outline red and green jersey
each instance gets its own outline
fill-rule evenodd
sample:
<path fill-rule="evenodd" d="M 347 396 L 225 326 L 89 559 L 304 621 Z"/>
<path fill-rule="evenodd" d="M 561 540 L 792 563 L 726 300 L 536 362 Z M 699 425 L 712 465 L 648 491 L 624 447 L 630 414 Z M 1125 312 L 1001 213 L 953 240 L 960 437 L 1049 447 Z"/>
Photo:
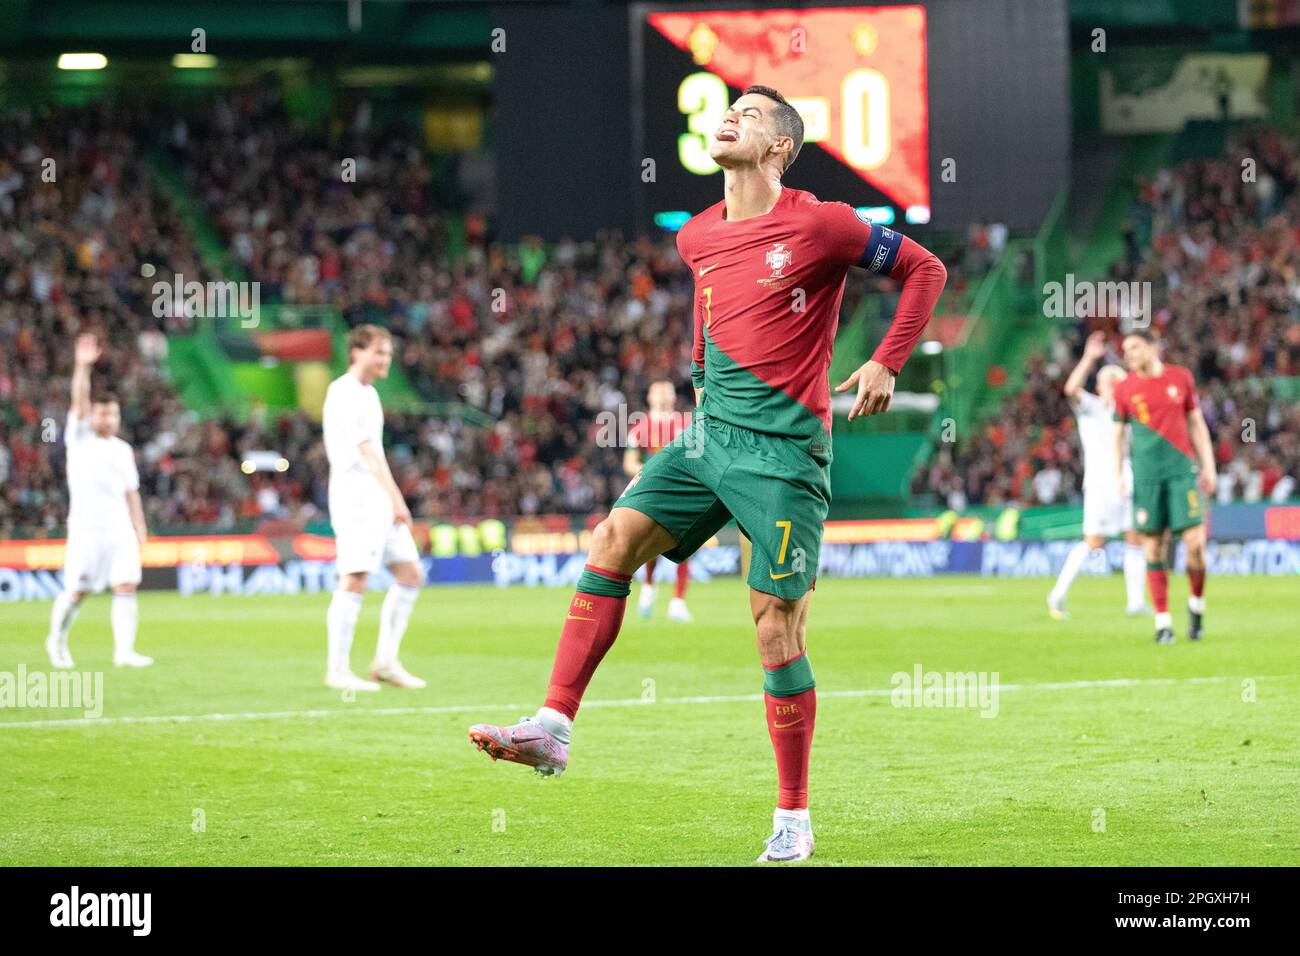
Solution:
<path fill-rule="evenodd" d="M 821 202 L 808 192 L 785 187 L 770 213 L 738 221 L 727 221 L 725 202 L 720 202 L 689 220 L 677 236 L 678 251 L 696 278 L 695 335 L 692 370 L 695 387 L 704 389 L 703 412 L 709 417 L 749 430 L 794 439 L 821 465 L 831 459 L 829 368 L 846 274 L 855 265 L 906 281 L 891 329 L 873 357 L 897 373 L 924 330 L 946 275 L 939 260 L 899 233 L 868 221 L 844 203 Z"/>
<path fill-rule="evenodd" d="M 1132 437 L 1131 456 L 1134 480 L 1164 479 L 1198 473 L 1198 460 L 1191 439 L 1187 421 L 1189 413 L 1200 407 L 1191 371 L 1181 366 L 1164 365 L 1160 374 L 1153 376 L 1130 374 L 1115 386 L 1115 421 L 1130 423 Z"/>

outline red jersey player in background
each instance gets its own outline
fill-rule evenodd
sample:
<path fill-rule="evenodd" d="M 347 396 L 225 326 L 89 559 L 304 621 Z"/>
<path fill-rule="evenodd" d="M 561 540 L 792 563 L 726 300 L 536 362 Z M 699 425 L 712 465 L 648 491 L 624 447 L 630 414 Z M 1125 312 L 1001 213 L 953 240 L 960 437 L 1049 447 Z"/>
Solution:
<path fill-rule="evenodd" d="M 641 470 L 645 458 L 658 452 L 672 441 L 691 421 L 691 413 L 680 413 L 676 410 L 677 396 L 675 387 L 670 381 L 661 380 L 651 383 L 647 395 L 648 414 L 637 422 L 628 434 L 628 446 L 624 454 L 623 468 L 629 478 L 634 478 Z M 684 600 L 689 579 L 689 560 L 684 560 L 677 564 L 674 594 L 668 609 L 668 620 L 690 624 L 691 616 Z M 643 619 L 648 619 L 652 614 L 657 592 L 654 583 L 654 573 L 658 558 L 653 556 L 645 565 L 645 581 L 641 589 L 638 602 L 638 612 Z"/>
<path fill-rule="evenodd" d="M 1133 487 L 1134 528 L 1142 535 L 1147 562 L 1147 577 L 1155 610 L 1156 644 L 1169 644 L 1175 640 L 1168 606 L 1168 573 L 1165 563 L 1165 531 L 1181 535 L 1185 547 L 1187 572 L 1190 585 L 1188 639 L 1197 641 L 1203 636 L 1204 592 L 1206 545 L 1205 508 L 1199 493 L 1213 496 L 1218 478 L 1209 431 L 1200 408 L 1193 377 L 1187 368 L 1162 363 L 1155 340 L 1148 330 L 1128 332 L 1123 341 L 1123 355 L 1131 374 L 1114 386 L 1116 462 L 1122 462 L 1125 424 L 1130 426 Z M 1121 488 L 1125 482 L 1122 465 L 1116 465 Z"/>
<path fill-rule="evenodd" d="M 567 613 L 543 707 L 513 726 L 473 725 L 469 738 L 490 756 L 525 764 L 551 776 L 566 769 L 574 717 L 593 674 L 619 633 L 633 573 L 657 554 L 683 561 L 733 518 L 753 545 L 748 597 L 762 669 L 767 730 L 777 762 L 777 804 L 760 863 L 807 860 L 815 849 L 808 799 L 809 758 L 816 713 L 815 683 L 805 646 L 806 620 L 830 498 L 831 426 L 830 361 L 847 272 L 856 265 L 903 282 L 892 325 L 874 355 L 836 389 L 857 391 L 848 419 L 888 410 L 897 374 L 924 332 L 947 277 L 939 259 L 893 230 L 874 224 L 844 203 L 820 201 L 805 191 L 784 187 L 781 180 L 803 143 L 803 120 L 774 88 L 750 86 L 725 112 L 710 142 L 710 157 L 723 169 L 724 199 L 690 220 L 678 234 L 678 251 L 696 277 L 695 338 L 692 367 L 698 409 L 689 427 L 647 462 L 591 537 L 588 560 Z"/>

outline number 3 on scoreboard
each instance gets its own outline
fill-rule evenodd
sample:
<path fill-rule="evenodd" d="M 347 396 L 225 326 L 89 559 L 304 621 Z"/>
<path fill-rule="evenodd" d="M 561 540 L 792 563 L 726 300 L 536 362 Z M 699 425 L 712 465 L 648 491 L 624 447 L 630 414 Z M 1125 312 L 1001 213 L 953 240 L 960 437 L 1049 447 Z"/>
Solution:
<path fill-rule="evenodd" d="M 701 175 L 711 175 L 719 168 L 708 155 L 709 141 L 729 104 L 728 90 L 724 81 L 712 73 L 701 71 L 686 76 L 680 84 L 678 92 L 678 110 L 688 117 L 688 132 L 678 136 L 679 160 L 686 170 Z"/>

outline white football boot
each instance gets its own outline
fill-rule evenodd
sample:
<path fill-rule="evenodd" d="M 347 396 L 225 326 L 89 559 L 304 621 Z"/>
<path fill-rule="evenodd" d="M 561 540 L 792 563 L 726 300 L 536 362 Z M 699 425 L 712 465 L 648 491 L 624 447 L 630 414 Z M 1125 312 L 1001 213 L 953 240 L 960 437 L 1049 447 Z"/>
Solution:
<path fill-rule="evenodd" d="M 369 676 L 371 681 L 390 684 L 395 687 L 409 689 L 422 689 L 427 687 L 427 682 L 411 674 L 399 663 L 395 661 L 390 664 L 382 665 L 377 662 L 371 664 Z"/>
<path fill-rule="evenodd" d="M 813 855 L 815 842 L 810 820 L 801 820 L 777 813 L 774 817 L 774 833 L 765 841 L 766 847 L 757 859 L 758 863 L 773 862 L 800 862 L 808 859 Z"/>
<path fill-rule="evenodd" d="M 657 588 L 653 585 L 643 585 L 640 590 L 638 601 L 638 612 L 640 617 L 644 619 L 649 619 L 652 615 L 657 593 Z"/>
<path fill-rule="evenodd" d="M 325 686 L 336 690 L 369 691 L 377 691 L 381 688 L 379 684 L 358 677 L 349 670 L 338 669 L 328 671 L 325 680 Z"/>
<path fill-rule="evenodd" d="M 142 668 L 150 666 L 154 663 L 154 659 L 131 650 L 114 655 L 113 662 L 115 667 L 121 667 Z"/>
<path fill-rule="evenodd" d="M 683 598 L 675 597 L 671 599 L 668 609 L 668 617 L 670 621 L 681 623 L 691 623 L 692 617 Z"/>
<path fill-rule="evenodd" d="M 52 667 L 58 669 L 72 669 L 74 664 L 67 646 L 58 641 L 57 635 L 51 635 L 44 644 Z"/>

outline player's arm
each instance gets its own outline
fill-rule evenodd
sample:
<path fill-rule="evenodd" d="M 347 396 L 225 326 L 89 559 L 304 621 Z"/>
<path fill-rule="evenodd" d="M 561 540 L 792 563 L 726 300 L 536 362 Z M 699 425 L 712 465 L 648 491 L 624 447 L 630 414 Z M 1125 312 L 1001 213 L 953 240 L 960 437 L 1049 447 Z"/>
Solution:
<path fill-rule="evenodd" d="M 1189 435 L 1200 462 L 1201 469 L 1197 484 L 1206 495 L 1213 495 L 1217 487 L 1217 465 L 1214 457 L 1212 439 L 1201 409 L 1196 406 L 1187 416 Z"/>
<path fill-rule="evenodd" d="M 1067 378 L 1062 391 L 1068 399 L 1073 402 L 1077 401 L 1087 379 L 1096 363 L 1105 353 L 1105 336 L 1103 332 L 1098 331 L 1093 333 L 1087 338 L 1081 359 Z"/>
<path fill-rule="evenodd" d="M 1125 455 L 1125 436 L 1126 422 L 1117 418 L 1114 423 L 1114 438 L 1117 485 L 1120 489 L 1122 496 L 1127 496 L 1129 489 L 1125 488 L 1123 463 Z"/>
<path fill-rule="evenodd" d="M 631 446 L 625 449 L 623 461 L 623 469 L 626 475 L 631 476 L 635 476 L 640 470 L 642 466 L 642 458 L 640 448 Z"/>
<path fill-rule="evenodd" d="M 102 353 L 94 334 L 85 333 L 77 337 L 74 349 L 74 369 L 71 382 L 71 395 L 70 414 L 80 420 L 85 421 L 89 420 L 91 405 L 91 369 Z"/>
<path fill-rule="evenodd" d="M 879 225 L 871 225 L 865 250 L 855 264 L 874 272 L 882 272 L 904 284 L 890 328 L 870 359 L 835 389 L 839 393 L 857 386 L 857 397 L 847 419 L 888 411 L 892 399 L 895 378 L 904 365 L 928 324 L 947 279 L 946 269 L 938 257 L 907 237 Z"/>
<path fill-rule="evenodd" d="M 358 450 L 363 462 L 391 499 L 395 521 L 411 527 L 413 523 L 412 516 L 403 496 L 394 479 L 382 449 L 377 449 L 372 440 L 366 439 L 360 443 Z"/>
<path fill-rule="evenodd" d="M 137 488 L 126 492 L 126 499 L 131 522 L 140 544 L 144 544 L 148 535 L 141 496 Z"/>

